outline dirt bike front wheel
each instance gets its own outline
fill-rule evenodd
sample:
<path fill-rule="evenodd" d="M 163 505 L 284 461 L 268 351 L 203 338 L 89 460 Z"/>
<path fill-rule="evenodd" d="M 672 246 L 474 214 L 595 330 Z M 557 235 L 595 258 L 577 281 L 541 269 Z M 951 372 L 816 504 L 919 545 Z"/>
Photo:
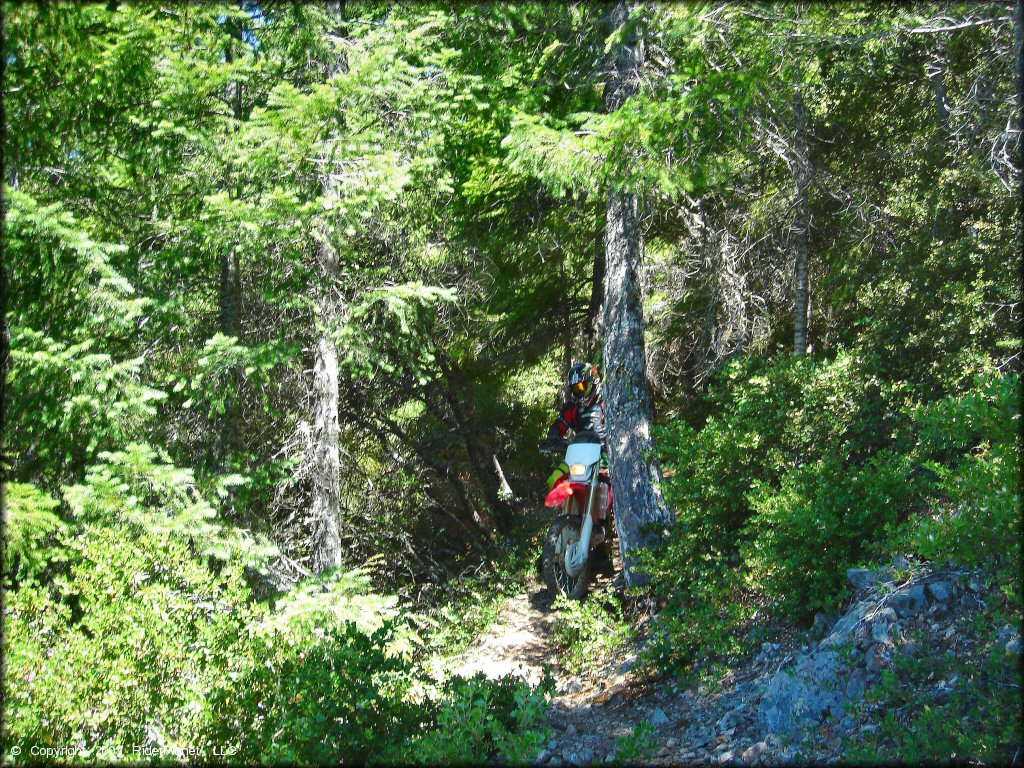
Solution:
<path fill-rule="evenodd" d="M 561 594 L 570 599 L 579 600 L 586 594 L 591 570 L 591 560 L 588 558 L 580 572 L 573 578 L 565 569 L 565 551 L 579 541 L 581 533 L 581 524 L 578 516 L 564 515 L 556 518 L 548 529 L 543 552 L 543 572 L 545 583 L 556 594 Z"/>

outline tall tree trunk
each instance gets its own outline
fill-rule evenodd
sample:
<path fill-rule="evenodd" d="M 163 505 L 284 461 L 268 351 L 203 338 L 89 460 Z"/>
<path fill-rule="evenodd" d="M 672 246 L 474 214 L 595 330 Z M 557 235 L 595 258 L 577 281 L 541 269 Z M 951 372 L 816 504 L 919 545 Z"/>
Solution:
<path fill-rule="evenodd" d="M 311 444 L 311 503 L 309 512 L 311 563 L 313 572 L 317 573 L 341 565 L 339 447 L 339 365 L 337 349 L 332 334 L 334 320 L 338 316 L 335 285 L 339 275 L 339 258 L 334 246 L 330 225 L 325 222 L 317 243 L 317 265 L 322 283 L 319 302 L 319 337 L 315 346 L 311 395 L 312 415 Z M 329 148 L 324 158 L 321 186 L 324 196 L 329 199 L 338 196 L 332 162 L 333 150 Z M 333 36 L 342 37 L 344 5 L 338 1 L 327 5 L 336 19 Z M 346 64 L 343 53 L 339 52 L 333 71 L 344 71 Z"/>
<path fill-rule="evenodd" d="M 593 270 L 591 295 L 588 307 L 587 318 L 587 340 L 588 354 L 592 356 L 596 354 L 599 347 L 602 328 L 602 313 L 604 301 L 604 287 L 606 266 L 605 257 L 605 226 L 606 210 L 603 208 L 598 211 L 595 236 L 595 256 Z"/>
<path fill-rule="evenodd" d="M 645 583 L 648 577 L 638 567 L 635 557 L 636 549 L 656 544 L 658 534 L 646 526 L 659 527 L 673 523 L 673 515 L 664 503 L 660 490 L 660 470 L 654 457 L 651 427 L 653 412 L 650 387 L 647 379 L 641 292 L 643 245 L 639 216 L 639 203 L 636 194 L 611 188 L 607 196 L 605 244 L 606 252 L 603 324 L 605 337 L 603 355 L 607 435 L 617 528 L 626 583 L 630 586 Z M 614 60 L 605 87 L 605 107 L 609 113 L 614 112 L 636 91 L 643 58 L 642 42 L 634 29 L 627 29 L 622 41 L 613 49 Z M 613 31 L 628 23 L 631 4 L 619 1 L 611 10 L 610 26 Z"/>
<path fill-rule="evenodd" d="M 794 355 L 805 355 L 807 351 L 808 313 L 808 244 L 809 220 L 808 190 L 810 183 L 811 170 L 806 143 L 806 121 L 801 91 L 797 87 L 794 91 L 794 119 L 795 125 L 794 160 L 796 191 L 795 236 L 796 243 L 794 321 Z"/>
<path fill-rule="evenodd" d="M 220 332 L 226 336 L 241 339 L 241 279 L 237 248 L 233 245 L 223 250 L 221 257 L 219 287 L 219 314 L 218 323 Z M 237 443 L 239 390 L 242 382 L 241 371 L 234 365 L 228 372 L 226 385 L 230 391 L 225 393 L 223 414 L 214 441 L 214 462 L 218 470 L 227 471 L 226 459 Z M 228 82 L 225 95 L 231 106 L 235 132 L 243 117 L 241 83 L 233 79 Z M 226 26 L 229 35 L 225 47 L 225 62 L 230 65 L 235 59 L 235 46 L 242 40 L 242 27 L 232 18 Z M 229 163 L 226 169 L 223 185 L 232 199 L 239 198 L 239 190 L 233 187 L 234 167 Z"/>
<path fill-rule="evenodd" d="M 7 515 L 5 497 L 5 490 L 7 479 L 6 446 L 6 382 L 10 345 L 10 338 L 7 320 L 7 268 L 5 258 L 5 240 L 0 237 L 0 563 L 6 567 Z M 9 171 L 5 153 L 0 152 L 0 180 L 6 179 Z M 0 126 L 6 126 L 4 100 L 0 97 Z M 4 78 L 7 62 L 5 57 L 0 62 L 0 81 L 7 82 Z M 0 22 L 0 47 L 5 48 L 5 34 L 4 25 Z M 6 205 L 0 200 L 0 215 L 6 221 Z M 3 635 L 3 628 L 0 626 L 0 639 Z M 16 186 L 12 177 L 12 186 Z"/>
<path fill-rule="evenodd" d="M 1015 62 L 1016 78 L 1017 127 L 1019 132 L 1018 137 L 1018 156 L 1019 162 L 1018 167 L 1024 166 L 1024 0 L 1017 0 L 1014 17 Z M 1022 191 L 1024 191 L 1024 174 L 1021 178 Z"/>
<path fill-rule="evenodd" d="M 948 127 L 949 113 L 949 106 L 946 94 L 947 48 L 945 41 L 940 39 L 935 43 L 931 60 L 926 66 L 926 72 L 933 85 L 936 116 L 939 125 L 944 129 Z"/>

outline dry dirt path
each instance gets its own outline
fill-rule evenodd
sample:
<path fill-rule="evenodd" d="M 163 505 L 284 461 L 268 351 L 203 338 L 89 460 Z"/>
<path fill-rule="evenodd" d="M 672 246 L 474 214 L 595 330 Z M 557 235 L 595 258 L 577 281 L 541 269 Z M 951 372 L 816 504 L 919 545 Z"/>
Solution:
<path fill-rule="evenodd" d="M 556 680 L 556 692 L 545 723 L 552 732 L 536 763 L 544 765 L 584 765 L 617 760 L 654 765 L 785 762 L 794 756 L 773 744 L 759 745 L 755 722 L 760 689 L 757 679 L 745 680 L 732 677 L 713 693 L 700 687 L 681 691 L 669 683 L 643 677 L 632 671 L 635 653 L 607 661 L 601 669 L 583 677 L 573 677 L 559 665 L 559 653 L 552 636 L 558 613 L 550 607 L 550 595 L 537 583 L 504 602 L 496 622 L 463 653 L 451 659 L 449 668 L 454 674 L 471 675 L 481 671 L 492 680 L 512 673 L 534 684 L 541 681 L 545 665 L 549 665 Z M 623 751 L 632 742 L 636 746 L 638 729 L 645 747 L 641 753 Z M 608 579 L 601 578 L 595 588 L 601 589 Z"/>

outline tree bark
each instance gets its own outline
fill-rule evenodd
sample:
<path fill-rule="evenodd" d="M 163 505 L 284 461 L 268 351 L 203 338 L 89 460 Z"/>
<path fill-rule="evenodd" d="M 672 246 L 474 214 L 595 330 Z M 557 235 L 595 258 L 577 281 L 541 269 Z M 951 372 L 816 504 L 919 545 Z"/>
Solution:
<path fill-rule="evenodd" d="M 1019 132 L 1018 139 L 1019 167 L 1024 166 L 1024 0 L 1017 0 L 1014 17 L 1014 28 L 1016 84 L 1017 126 Z M 1022 190 L 1024 190 L 1024 175 L 1021 179 Z"/>
<path fill-rule="evenodd" d="M 794 354 L 802 356 L 807 352 L 808 316 L 808 245 L 809 219 L 808 190 L 811 179 L 811 171 L 806 142 L 806 122 L 802 95 L 798 87 L 794 92 L 794 119 L 795 125 L 794 160 L 796 191 L 795 237 L 796 243 L 794 320 Z"/>
<path fill-rule="evenodd" d="M 233 245 L 223 250 L 221 257 L 219 287 L 219 311 L 218 324 L 220 332 L 226 336 L 241 339 L 241 280 L 237 247 Z M 214 462 L 218 470 L 227 471 L 226 459 L 237 443 L 238 420 L 238 398 L 242 380 L 241 371 L 234 365 L 228 372 L 226 386 L 229 390 L 224 396 L 224 411 L 214 439 Z M 227 85 L 225 95 L 231 105 L 235 132 L 243 119 L 242 93 L 241 83 L 232 78 Z M 225 62 L 230 65 L 235 59 L 235 45 L 241 43 L 242 29 L 235 20 L 229 20 L 226 28 L 229 34 L 225 47 Z M 234 167 L 229 163 L 226 169 L 223 185 L 232 199 L 237 199 L 239 192 L 233 185 Z"/>
<path fill-rule="evenodd" d="M 607 438 L 618 535 L 626 584 L 632 586 L 646 583 L 648 576 L 640 570 L 636 561 L 636 549 L 653 546 L 658 540 L 657 528 L 672 524 L 674 516 L 664 503 L 660 490 L 660 469 L 654 456 L 651 429 L 653 411 L 650 386 L 647 379 L 641 289 L 643 261 L 643 243 L 639 217 L 639 202 L 636 195 L 613 187 L 607 194 L 605 245 L 604 332 L 603 364 L 605 369 L 603 390 L 606 409 Z M 627 29 L 623 39 L 613 50 L 614 62 L 605 85 L 605 108 L 610 113 L 618 109 L 637 89 L 643 58 L 642 41 L 633 29 Z M 631 4 L 619 1 L 611 10 L 609 28 L 613 31 L 628 23 Z"/>
<path fill-rule="evenodd" d="M 926 67 L 926 72 L 933 85 L 936 115 L 937 120 L 941 128 L 945 130 L 948 126 L 949 116 L 949 106 L 947 98 L 945 85 L 947 66 L 947 48 L 943 40 L 938 40 L 932 52 L 932 58 Z"/>
<path fill-rule="evenodd" d="M 339 447 L 339 368 L 337 348 L 332 335 L 333 320 L 339 315 L 335 297 L 335 284 L 339 275 L 339 258 L 332 244 L 330 225 L 325 221 L 316 247 L 317 263 L 321 279 L 318 338 L 315 349 L 311 395 L 312 415 L 311 444 L 311 502 L 309 510 L 311 569 L 314 573 L 341 566 Z M 333 153 L 329 149 L 324 160 L 321 183 L 323 194 L 329 199 L 338 195 L 330 157 Z M 327 4 L 335 19 L 335 36 L 341 36 L 344 5 L 336 2 Z M 334 72 L 343 71 L 346 65 L 344 55 L 340 53 L 334 64 Z"/>
<path fill-rule="evenodd" d="M 6 380 L 9 358 L 10 338 L 7 320 L 7 268 L 5 258 L 5 239 L 0 237 L 0 561 L 6 566 L 6 535 L 7 515 L 5 493 L 7 477 L 6 446 L 7 442 L 6 425 Z M 7 162 L 5 153 L 0 152 L 0 180 L 7 178 Z M 4 100 L 0 97 L 0 125 L 6 128 Z M 5 57 L 0 62 L 0 81 L 7 82 L 4 78 L 7 63 Z M 6 221 L 6 205 L 0 199 L 0 215 Z M 0 47 L 4 46 L 4 25 L 0 23 Z M 0 626 L 0 639 L 4 629 Z"/>
<path fill-rule="evenodd" d="M 604 301 L 604 287 L 606 266 L 605 257 L 605 224 L 606 210 L 601 208 L 596 223 L 595 246 L 595 256 L 592 279 L 592 290 L 587 315 L 587 339 L 588 353 L 592 359 L 599 347 L 602 328 L 602 313 Z"/>

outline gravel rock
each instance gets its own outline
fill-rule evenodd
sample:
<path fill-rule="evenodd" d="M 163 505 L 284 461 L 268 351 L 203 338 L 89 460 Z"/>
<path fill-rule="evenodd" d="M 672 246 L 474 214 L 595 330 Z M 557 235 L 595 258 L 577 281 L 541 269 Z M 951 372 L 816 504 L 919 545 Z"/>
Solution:
<path fill-rule="evenodd" d="M 816 639 L 820 639 L 824 637 L 830 627 L 830 623 L 827 617 L 824 613 L 819 612 L 815 614 L 812 627 L 812 636 Z"/>
<path fill-rule="evenodd" d="M 1005 654 L 1011 656 L 1020 656 L 1022 649 L 1021 635 L 1017 629 L 1009 625 L 1006 625 L 998 630 L 996 641 L 997 645 L 1002 648 Z"/>
<path fill-rule="evenodd" d="M 891 599 L 891 604 L 898 615 L 902 618 L 908 618 L 913 616 L 927 608 L 928 603 L 924 588 L 918 584 L 904 589 L 894 594 Z"/>
<path fill-rule="evenodd" d="M 857 667 L 851 674 L 847 682 L 845 690 L 846 697 L 851 700 L 856 700 L 862 697 L 866 687 L 866 675 L 864 669 Z"/>
<path fill-rule="evenodd" d="M 669 719 L 665 713 L 660 707 L 656 707 L 651 715 L 651 724 L 656 728 L 669 723 Z"/>
<path fill-rule="evenodd" d="M 966 593 L 962 598 L 961 605 L 964 611 L 977 611 L 983 607 L 983 603 L 974 596 Z"/>
<path fill-rule="evenodd" d="M 580 691 L 584 688 L 582 681 L 577 678 L 572 678 L 566 682 L 562 690 L 562 693 L 567 694 L 573 694 Z"/>
<path fill-rule="evenodd" d="M 931 599 L 939 603 L 945 603 L 952 597 L 952 589 L 949 583 L 944 581 L 931 582 L 927 587 L 927 592 Z"/>
<path fill-rule="evenodd" d="M 764 741 L 760 741 L 745 750 L 742 754 L 741 758 L 744 763 L 749 765 L 757 761 L 767 750 L 767 743 Z"/>
<path fill-rule="evenodd" d="M 867 651 L 865 658 L 866 666 L 869 673 L 874 674 L 879 674 L 883 666 L 883 657 L 878 647 L 873 647 Z"/>
<path fill-rule="evenodd" d="M 847 570 L 847 577 L 851 584 L 857 589 L 863 589 L 871 587 L 883 581 L 884 577 L 875 571 L 864 568 L 851 568 Z"/>
<path fill-rule="evenodd" d="M 856 695 L 863 691 L 863 679 L 852 682 L 849 669 L 837 651 L 826 649 L 801 656 L 791 669 L 780 670 L 772 678 L 760 703 L 757 716 L 759 732 L 770 732 L 794 738 L 807 726 L 821 722 L 826 715 L 841 717 L 849 700 L 847 692 Z"/>
<path fill-rule="evenodd" d="M 876 619 L 871 626 L 871 638 L 877 644 L 892 644 L 892 627 L 890 623 L 883 619 Z"/>
<path fill-rule="evenodd" d="M 853 631 L 863 618 L 868 603 L 859 603 L 854 606 L 837 622 L 832 631 L 824 641 L 822 641 L 824 645 L 836 645 L 844 643 L 848 639 L 848 635 Z"/>

